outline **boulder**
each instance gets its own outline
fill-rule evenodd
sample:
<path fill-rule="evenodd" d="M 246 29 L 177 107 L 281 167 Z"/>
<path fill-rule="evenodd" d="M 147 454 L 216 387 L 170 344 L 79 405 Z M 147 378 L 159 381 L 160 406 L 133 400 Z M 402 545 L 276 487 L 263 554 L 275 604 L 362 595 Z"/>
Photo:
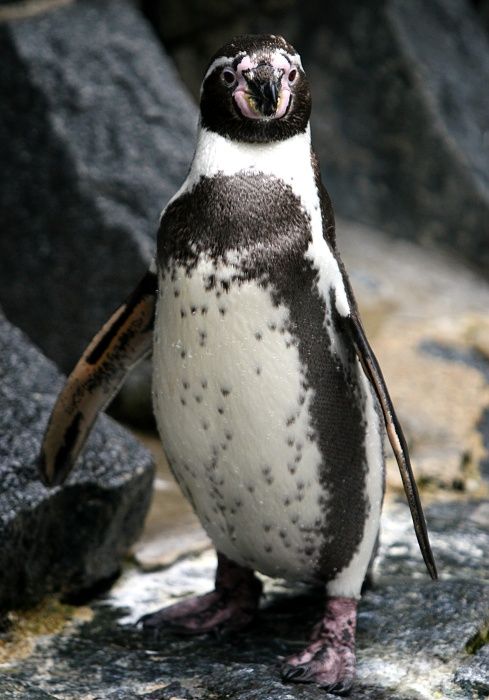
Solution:
<path fill-rule="evenodd" d="M 489 272 L 489 252 L 486 243 L 489 232 L 489 143 L 487 132 L 489 65 L 489 44 L 474 12 L 465 0 L 434 0 L 430 2 L 391 0 L 367 4 L 354 0 L 348 3 L 333 4 L 318 24 L 319 3 L 312 0 L 306 24 L 308 40 L 304 43 L 306 65 L 311 65 L 311 78 L 314 84 L 314 133 L 322 164 L 324 177 L 338 211 L 355 220 L 377 224 L 392 234 L 451 249 Z"/>
<path fill-rule="evenodd" d="M 75 469 L 63 487 L 47 489 L 38 481 L 37 462 L 40 444 L 52 405 L 63 380 L 53 364 L 28 342 L 23 333 L 9 324 L 2 315 L 0 319 L 0 533 L 0 612 L 33 604 L 55 590 L 73 598 L 112 579 L 120 571 L 121 561 L 129 546 L 140 533 L 151 496 L 153 464 L 147 452 L 121 427 L 104 416 L 100 418 Z"/>
<path fill-rule="evenodd" d="M 77 2 L 22 3 L 6 7 L 0 27 L 0 92 L 3 98 L 0 113 L 0 150 L 3 158 L 0 173 L 0 209 L 2 213 L 2 235 L 0 239 L 0 301 L 7 316 L 67 373 L 95 332 L 134 287 L 152 257 L 160 210 L 181 184 L 193 151 L 197 110 L 143 16 L 131 0 L 81 0 Z"/>

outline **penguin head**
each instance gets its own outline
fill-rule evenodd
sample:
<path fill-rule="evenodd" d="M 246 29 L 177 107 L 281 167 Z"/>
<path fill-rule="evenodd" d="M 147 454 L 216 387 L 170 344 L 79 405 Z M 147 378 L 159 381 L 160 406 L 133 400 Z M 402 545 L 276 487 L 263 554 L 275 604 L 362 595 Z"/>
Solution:
<path fill-rule="evenodd" d="M 212 57 L 202 83 L 201 94 L 201 124 L 204 128 L 236 141 L 263 143 L 284 140 L 306 130 L 310 118 L 311 102 L 309 83 L 301 65 L 300 57 L 292 46 L 281 37 L 273 35 L 244 35 L 236 37 L 222 48 Z"/>

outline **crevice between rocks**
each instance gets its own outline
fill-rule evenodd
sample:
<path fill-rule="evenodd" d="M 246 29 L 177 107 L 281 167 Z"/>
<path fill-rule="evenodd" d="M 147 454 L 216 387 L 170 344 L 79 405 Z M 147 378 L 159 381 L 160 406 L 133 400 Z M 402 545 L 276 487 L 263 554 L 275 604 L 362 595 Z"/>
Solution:
<path fill-rule="evenodd" d="M 484 646 L 489 643 L 489 618 L 467 642 L 465 646 L 465 650 L 469 655 L 474 655 Z"/>

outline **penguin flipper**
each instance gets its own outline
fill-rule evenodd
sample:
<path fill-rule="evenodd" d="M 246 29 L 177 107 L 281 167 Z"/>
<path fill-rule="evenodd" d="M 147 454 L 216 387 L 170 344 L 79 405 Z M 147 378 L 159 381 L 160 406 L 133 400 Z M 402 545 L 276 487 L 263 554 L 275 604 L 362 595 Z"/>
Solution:
<path fill-rule="evenodd" d="M 347 324 L 349 333 L 366 376 L 370 382 L 376 394 L 380 404 L 389 440 L 397 461 L 413 522 L 416 535 L 425 564 L 432 579 L 437 579 L 437 571 L 430 543 L 425 519 L 417 487 L 410 460 L 407 444 L 400 424 L 394 409 L 383 375 L 376 357 L 368 341 L 354 302 L 351 305 L 351 312 L 348 317 L 341 319 Z M 349 297 L 352 301 L 353 297 L 349 283 L 345 280 Z"/>
<path fill-rule="evenodd" d="M 69 474 L 96 418 L 116 393 L 130 369 L 141 359 L 151 351 L 156 300 L 157 282 L 156 274 L 150 270 L 144 276 L 133 292 L 115 312 L 94 337 L 67 380 L 54 405 L 42 443 L 39 459 L 40 476 L 44 484 L 50 486 L 61 484 Z"/>

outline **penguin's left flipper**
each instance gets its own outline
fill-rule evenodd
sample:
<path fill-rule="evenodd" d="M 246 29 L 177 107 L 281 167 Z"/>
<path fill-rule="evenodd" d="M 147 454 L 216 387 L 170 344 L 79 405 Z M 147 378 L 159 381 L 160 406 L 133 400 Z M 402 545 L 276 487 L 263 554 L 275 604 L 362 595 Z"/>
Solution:
<path fill-rule="evenodd" d="M 150 270 L 144 276 L 134 291 L 114 313 L 93 339 L 67 380 L 53 408 L 43 440 L 39 460 L 40 475 L 44 484 L 50 486 L 61 484 L 67 477 L 81 449 L 98 414 L 108 404 L 122 384 L 127 374 L 136 363 L 151 351 L 152 345 L 157 286 L 157 275 Z"/>
<path fill-rule="evenodd" d="M 370 382 L 376 394 L 380 404 L 389 440 L 397 461 L 410 510 L 416 535 L 425 564 L 432 579 L 437 579 L 437 571 L 430 543 L 425 519 L 419 495 L 410 460 L 407 444 L 400 424 L 394 409 L 387 387 L 378 362 L 365 334 L 354 300 L 352 291 L 347 276 L 343 274 L 344 281 L 350 302 L 350 314 L 341 320 L 354 345 L 358 357 L 366 376 Z"/>

